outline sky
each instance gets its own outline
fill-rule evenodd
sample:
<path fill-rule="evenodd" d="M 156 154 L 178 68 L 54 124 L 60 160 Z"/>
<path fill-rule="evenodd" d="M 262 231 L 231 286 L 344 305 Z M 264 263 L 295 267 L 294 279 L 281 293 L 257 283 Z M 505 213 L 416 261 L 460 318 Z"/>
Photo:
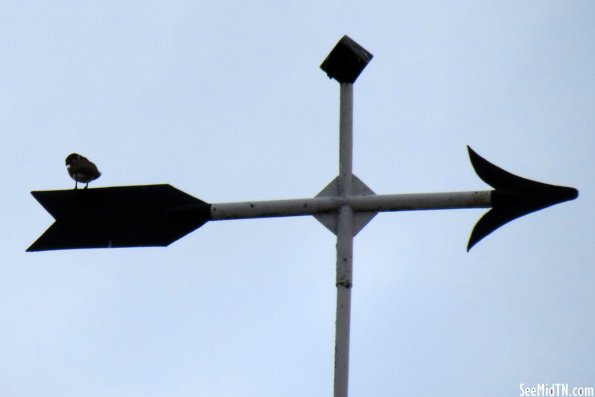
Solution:
<path fill-rule="evenodd" d="M 0 254 L 0 395 L 13 397 L 62 396 L 112 397 L 263 396 L 332 396 L 335 304 L 335 236 L 312 217 L 242 220 L 211 222 L 168 247 L 24 252 L 54 220 L 30 195 L 30 191 L 73 189 L 63 159 L 74 151 L 96 162 L 103 175 L 89 188 L 167 183 L 209 203 L 315 197 L 338 173 L 338 86 L 318 66 L 345 33 L 375 55 L 354 86 L 354 173 L 378 194 L 489 190 L 475 174 L 468 160 L 466 144 L 503 169 L 533 180 L 578 188 L 580 197 L 506 224 L 466 253 L 468 234 L 485 209 L 381 213 L 355 237 L 350 380 L 350 396 L 519 396 L 521 387 L 560 383 L 575 387 L 595 387 L 595 235 L 593 226 L 595 201 L 595 2 L 589 1 L 283 1 L 54 1 L 5 1 L 0 11 L 0 126 L 4 138 L 0 150 L 0 168 L 3 185 Z"/>

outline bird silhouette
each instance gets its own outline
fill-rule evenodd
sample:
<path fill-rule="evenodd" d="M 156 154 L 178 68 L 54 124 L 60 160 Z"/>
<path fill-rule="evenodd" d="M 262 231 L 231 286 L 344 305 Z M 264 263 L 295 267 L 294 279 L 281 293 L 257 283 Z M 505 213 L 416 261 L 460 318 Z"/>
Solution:
<path fill-rule="evenodd" d="M 66 158 L 65 163 L 69 174 L 72 179 L 75 180 L 75 189 L 78 189 L 78 182 L 86 183 L 85 188 L 87 190 L 89 182 L 90 182 L 98 178 L 101 174 L 94 163 L 90 161 L 86 158 L 76 153 L 72 153 Z"/>

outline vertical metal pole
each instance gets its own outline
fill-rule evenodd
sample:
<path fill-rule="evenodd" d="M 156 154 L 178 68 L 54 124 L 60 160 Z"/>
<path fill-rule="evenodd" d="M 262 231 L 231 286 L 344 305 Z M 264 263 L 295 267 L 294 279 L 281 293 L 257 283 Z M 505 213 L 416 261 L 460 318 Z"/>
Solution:
<path fill-rule="evenodd" d="M 353 209 L 347 203 L 339 209 L 337 227 L 337 271 L 336 278 L 337 294 L 335 352 L 334 397 L 348 397 L 349 355 L 350 329 L 353 248 Z M 340 131 L 339 178 L 339 196 L 345 197 L 352 195 L 352 168 L 353 146 L 353 83 L 340 83 Z"/>

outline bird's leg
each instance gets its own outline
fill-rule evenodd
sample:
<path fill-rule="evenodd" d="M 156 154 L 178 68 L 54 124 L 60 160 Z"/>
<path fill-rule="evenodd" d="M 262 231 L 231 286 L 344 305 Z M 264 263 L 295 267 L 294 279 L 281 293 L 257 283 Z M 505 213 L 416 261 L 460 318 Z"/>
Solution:
<path fill-rule="evenodd" d="M 75 181 L 75 188 L 73 189 L 77 190 L 78 181 Z"/>
<path fill-rule="evenodd" d="M 84 189 L 86 190 L 88 188 L 88 184 L 87 182 Z"/>

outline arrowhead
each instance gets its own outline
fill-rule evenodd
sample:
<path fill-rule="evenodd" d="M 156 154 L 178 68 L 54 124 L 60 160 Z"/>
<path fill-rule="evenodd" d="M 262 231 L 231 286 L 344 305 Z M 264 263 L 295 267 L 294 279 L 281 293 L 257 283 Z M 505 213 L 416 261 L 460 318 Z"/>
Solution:
<path fill-rule="evenodd" d="M 468 146 L 469 157 L 473 167 L 480 178 L 495 189 L 492 193 L 492 209 L 485 214 L 476 224 L 471 234 L 467 247 L 467 251 L 485 237 L 508 222 L 525 215 L 562 202 L 572 200 L 578 197 L 578 191 L 573 188 L 547 184 L 523 178 L 510 173 L 485 160 Z"/>
<path fill-rule="evenodd" d="M 166 246 L 201 226 L 210 220 L 210 205 L 183 192 L 169 185 L 145 185 L 89 189 L 50 191 L 35 191 L 31 193 L 55 219 L 55 223 L 26 251 L 36 251 L 66 249 L 153 246 Z"/>

